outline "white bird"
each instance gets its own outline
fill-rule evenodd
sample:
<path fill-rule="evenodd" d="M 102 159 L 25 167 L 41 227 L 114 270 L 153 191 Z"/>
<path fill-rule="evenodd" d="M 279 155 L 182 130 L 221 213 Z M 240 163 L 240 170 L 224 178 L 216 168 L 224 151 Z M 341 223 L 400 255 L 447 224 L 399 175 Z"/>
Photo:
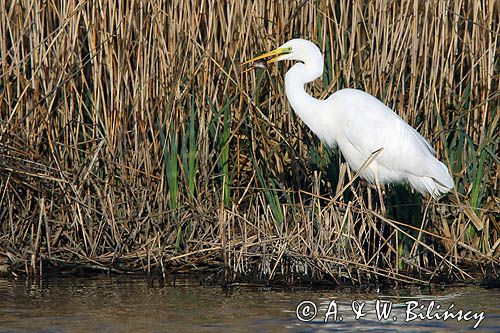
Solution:
<path fill-rule="evenodd" d="M 338 145 L 346 161 L 353 170 L 358 171 L 373 153 L 383 148 L 373 161 L 362 169 L 359 175 L 372 184 L 400 183 L 407 182 L 416 190 L 423 194 L 428 193 L 436 199 L 453 188 L 453 181 L 446 166 L 435 157 L 436 152 L 422 136 L 388 107 L 372 95 L 356 89 L 341 89 L 324 100 L 315 99 L 305 91 L 305 85 L 319 78 L 323 72 L 323 57 L 318 47 L 312 42 L 301 39 L 292 39 L 276 49 L 247 61 L 242 64 L 273 56 L 268 63 L 286 60 L 300 61 L 293 65 L 285 75 L 285 92 L 291 107 L 307 126 L 326 144 L 331 146 Z"/>

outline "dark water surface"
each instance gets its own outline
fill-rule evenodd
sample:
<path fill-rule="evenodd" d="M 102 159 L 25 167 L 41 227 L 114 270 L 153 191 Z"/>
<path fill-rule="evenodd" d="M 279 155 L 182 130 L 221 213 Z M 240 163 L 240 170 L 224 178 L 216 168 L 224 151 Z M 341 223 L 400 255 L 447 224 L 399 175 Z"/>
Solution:
<path fill-rule="evenodd" d="M 476 332 L 500 332 L 500 290 L 475 287 L 449 288 L 438 290 L 403 289 L 369 293 L 363 293 L 347 288 L 318 291 L 300 289 L 289 291 L 264 290 L 257 288 L 232 288 L 228 291 L 218 287 L 203 287 L 185 281 L 173 286 L 152 286 L 147 278 L 116 276 L 112 277 L 101 276 L 89 278 L 53 278 L 35 282 L 26 280 L 0 279 L 0 332 L 42 331 L 47 332 L 284 332 L 370 331 L 375 332 L 401 331 L 408 332 L 469 332 L 478 321 Z M 377 320 L 377 304 L 381 310 L 383 305 L 393 305 L 387 320 Z M 297 306 L 304 301 L 315 303 L 303 303 L 299 313 L 305 320 L 317 308 L 315 319 L 304 323 L 297 318 Z M 457 317 L 443 320 L 442 315 L 446 310 Z M 356 321 L 354 309 L 364 315 Z M 324 321 L 329 307 L 332 314 Z M 336 308 L 337 321 L 333 322 Z M 462 319 L 458 320 L 461 309 Z M 422 320 L 417 316 L 428 317 Z"/>

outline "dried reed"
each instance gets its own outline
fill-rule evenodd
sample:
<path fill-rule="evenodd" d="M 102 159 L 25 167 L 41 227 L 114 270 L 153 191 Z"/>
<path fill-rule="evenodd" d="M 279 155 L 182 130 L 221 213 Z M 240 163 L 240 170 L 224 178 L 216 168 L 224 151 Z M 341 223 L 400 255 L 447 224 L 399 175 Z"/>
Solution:
<path fill-rule="evenodd" d="M 300 277 L 344 283 L 364 283 L 381 278 L 410 283 L 426 283 L 440 278 L 471 279 L 470 264 L 482 267 L 486 275 L 498 268 L 500 251 L 498 126 L 500 10 L 497 1 L 357 1 L 182 1 L 3 1 L 0 10 L 0 260 L 7 261 L 17 270 L 40 274 L 44 264 L 77 266 L 121 272 L 228 269 L 229 277 L 247 276 L 278 280 Z M 322 145 L 292 113 L 283 95 L 283 65 L 242 73 L 239 62 L 296 36 L 314 40 L 324 52 L 327 69 L 321 82 L 311 85 L 311 94 L 323 98 L 343 87 L 358 87 L 380 98 L 426 137 L 451 168 L 457 189 L 438 203 L 425 201 L 401 187 L 391 188 L 383 199 L 352 175 L 336 151 Z"/>

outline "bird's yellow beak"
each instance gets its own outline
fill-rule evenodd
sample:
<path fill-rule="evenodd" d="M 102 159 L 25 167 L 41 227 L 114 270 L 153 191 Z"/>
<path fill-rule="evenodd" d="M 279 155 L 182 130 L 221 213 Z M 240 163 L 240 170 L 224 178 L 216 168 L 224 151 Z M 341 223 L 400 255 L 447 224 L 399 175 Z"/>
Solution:
<path fill-rule="evenodd" d="M 290 53 L 290 49 L 288 48 L 279 48 L 261 55 L 246 61 L 240 65 L 244 65 L 264 58 L 272 57 L 274 57 L 268 60 L 267 59 L 267 63 L 272 63 L 278 60 L 278 59 L 281 55 Z"/>

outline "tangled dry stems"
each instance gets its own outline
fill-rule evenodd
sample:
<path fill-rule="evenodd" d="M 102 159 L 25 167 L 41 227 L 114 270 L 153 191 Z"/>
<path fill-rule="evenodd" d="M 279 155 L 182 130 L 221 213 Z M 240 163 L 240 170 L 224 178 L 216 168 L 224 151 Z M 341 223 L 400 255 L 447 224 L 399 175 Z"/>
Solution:
<path fill-rule="evenodd" d="M 424 283 L 445 277 L 459 280 L 474 278 L 466 269 L 473 263 L 489 273 L 499 265 L 498 184 L 498 69 L 499 5 L 494 1 L 293 1 L 279 3 L 267 0 L 220 2 L 210 0 L 190 2 L 162 1 L 49 1 L 3 1 L 0 13 L 0 108 L 0 261 L 7 261 L 20 272 L 41 273 L 44 266 L 77 266 L 121 272 L 148 271 L 202 271 L 226 268 L 236 276 L 283 280 L 301 276 L 338 282 L 364 283 L 382 278 L 411 283 Z M 283 96 L 283 66 L 244 72 L 238 63 L 259 51 L 269 50 L 295 35 L 315 41 L 325 53 L 327 71 L 321 81 L 311 85 L 311 94 L 323 98 L 343 87 L 358 87 L 380 98 L 426 137 L 453 172 L 457 189 L 439 202 L 424 202 L 417 196 L 401 198 L 397 190 L 389 190 L 387 200 L 355 178 L 335 152 L 323 147 L 293 114 Z"/>

